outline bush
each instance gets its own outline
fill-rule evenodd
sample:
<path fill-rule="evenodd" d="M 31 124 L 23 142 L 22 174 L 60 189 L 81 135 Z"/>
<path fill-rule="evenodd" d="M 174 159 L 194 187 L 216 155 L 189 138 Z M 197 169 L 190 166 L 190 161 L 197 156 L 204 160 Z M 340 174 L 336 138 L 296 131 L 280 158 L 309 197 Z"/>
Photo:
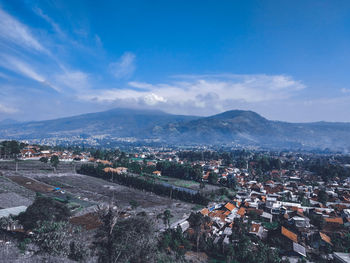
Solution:
<path fill-rule="evenodd" d="M 53 200 L 52 198 L 41 196 L 37 196 L 33 204 L 28 207 L 26 211 L 21 213 L 17 218 L 20 224 L 27 230 L 31 230 L 37 227 L 40 221 L 68 221 L 70 215 L 70 211 L 66 205 L 57 201 Z"/>

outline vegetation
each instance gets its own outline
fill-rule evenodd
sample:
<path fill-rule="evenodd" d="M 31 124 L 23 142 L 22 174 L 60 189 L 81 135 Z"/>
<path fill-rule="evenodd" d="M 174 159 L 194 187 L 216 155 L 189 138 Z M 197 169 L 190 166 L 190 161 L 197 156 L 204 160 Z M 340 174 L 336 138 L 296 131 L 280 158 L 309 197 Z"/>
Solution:
<path fill-rule="evenodd" d="M 188 164 L 184 165 L 171 162 L 158 162 L 156 166 L 156 169 L 162 172 L 162 175 L 181 179 L 190 180 L 200 181 L 202 178 L 203 171 L 201 166 L 199 165 L 192 166 Z"/>
<path fill-rule="evenodd" d="M 64 222 L 68 221 L 70 215 L 70 211 L 66 205 L 51 198 L 42 196 L 37 196 L 33 204 L 28 207 L 26 211 L 21 213 L 17 218 L 20 224 L 27 230 L 32 230 L 40 226 L 40 222 L 45 221 L 60 221 Z"/>
<path fill-rule="evenodd" d="M 107 208 L 101 208 L 99 211 L 99 216 L 102 223 L 95 236 L 95 248 L 97 252 L 99 262 L 107 263 L 118 262 L 153 262 L 156 255 L 157 247 L 154 227 L 152 221 L 145 217 L 133 217 L 126 219 L 119 218 L 118 211 L 116 211 L 110 206 Z"/>
<path fill-rule="evenodd" d="M 44 163 L 48 163 L 48 158 L 46 157 L 42 157 L 38 160 Z"/>
<path fill-rule="evenodd" d="M 182 232 L 181 227 L 177 227 L 176 229 L 167 229 L 163 234 L 161 237 L 159 244 L 159 249 L 165 251 L 169 249 L 170 249 L 175 252 L 178 256 L 183 256 L 186 251 L 190 249 L 191 249 L 191 245 L 188 239 L 184 236 Z"/>
<path fill-rule="evenodd" d="M 54 169 L 55 172 L 59 163 L 59 157 L 57 155 L 53 155 L 50 159 L 50 162 L 52 166 Z"/>
<path fill-rule="evenodd" d="M 87 165 L 83 164 L 78 172 L 79 173 L 97 177 L 102 178 L 106 180 L 114 180 L 112 181 L 126 186 L 148 191 L 155 193 L 159 195 L 167 196 L 172 198 L 203 205 L 207 205 L 209 200 L 204 196 L 199 193 L 195 193 L 187 192 L 183 190 L 175 188 L 175 189 L 171 186 L 165 185 L 149 180 L 145 180 L 144 178 L 123 174 L 113 176 L 113 174 L 109 172 L 104 172 L 102 166 L 95 167 L 91 165 Z"/>
<path fill-rule="evenodd" d="M 170 227 L 170 219 L 174 216 L 171 213 L 171 211 L 167 209 L 168 210 L 166 210 L 162 213 L 158 215 L 157 214 L 157 219 L 162 219 L 163 222 L 166 227 L 167 225 L 168 230 Z"/>
<path fill-rule="evenodd" d="M 14 140 L 10 141 L 4 141 L 0 142 L 0 157 L 5 158 L 12 158 L 16 156 L 16 155 L 20 153 L 20 149 L 21 150 L 28 144 L 22 143 L 20 143 Z"/>

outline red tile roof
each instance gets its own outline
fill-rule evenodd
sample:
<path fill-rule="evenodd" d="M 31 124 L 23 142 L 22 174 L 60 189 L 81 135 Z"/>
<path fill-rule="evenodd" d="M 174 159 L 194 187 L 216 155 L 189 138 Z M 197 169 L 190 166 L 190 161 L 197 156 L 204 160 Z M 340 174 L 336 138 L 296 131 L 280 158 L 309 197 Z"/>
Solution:
<path fill-rule="evenodd" d="M 245 212 L 245 208 L 241 207 L 238 211 L 237 214 L 239 214 L 242 218 L 244 216 Z"/>
<path fill-rule="evenodd" d="M 231 211 L 236 207 L 231 203 L 229 202 L 225 205 L 225 209 L 226 208 Z"/>
<path fill-rule="evenodd" d="M 206 216 L 207 215 L 209 214 L 209 210 L 206 208 L 202 209 L 200 212 L 201 214 Z"/>

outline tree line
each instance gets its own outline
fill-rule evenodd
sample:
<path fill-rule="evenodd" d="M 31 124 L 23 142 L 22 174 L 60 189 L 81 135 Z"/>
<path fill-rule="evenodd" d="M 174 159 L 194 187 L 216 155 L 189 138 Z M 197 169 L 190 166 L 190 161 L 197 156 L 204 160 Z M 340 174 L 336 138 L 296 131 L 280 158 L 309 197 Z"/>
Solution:
<path fill-rule="evenodd" d="M 164 185 L 157 183 L 152 179 L 147 180 L 141 177 L 132 176 L 125 174 L 116 174 L 109 172 L 103 171 L 104 166 L 102 165 L 95 166 L 87 164 L 83 164 L 78 171 L 78 173 L 92 176 L 100 178 L 120 184 L 130 187 L 155 193 L 155 194 L 185 201 L 202 205 L 207 205 L 209 201 L 208 198 L 199 193 L 194 194 L 177 188 L 173 188 L 172 186 Z"/>
<path fill-rule="evenodd" d="M 160 171 L 161 171 L 162 175 L 164 176 L 173 177 L 181 179 L 188 180 L 200 181 L 202 178 L 203 174 L 203 170 L 201 166 L 200 165 L 196 165 L 192 166 L 189 164 L 181 164 L 165 161 L 163 162 L 158 162 L 156 165 L 156 169 Z"/>

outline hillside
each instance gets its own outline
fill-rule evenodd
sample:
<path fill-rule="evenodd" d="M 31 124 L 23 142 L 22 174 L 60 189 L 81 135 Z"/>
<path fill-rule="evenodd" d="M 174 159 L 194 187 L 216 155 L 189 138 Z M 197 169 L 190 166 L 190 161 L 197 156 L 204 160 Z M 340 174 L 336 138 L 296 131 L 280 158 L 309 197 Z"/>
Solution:
<path fill-rule="evenodd" d="M 347 152 L 350 148 L 350 123 L 330 123 L 326 122 L 304 123 L 291 123 L 269 120 L 252 111 L 233 110 L 207 117 L 186 116 L 169 114 L 161 111 L 122 109 L 115 109 L 107 111 L 51 120 L 25 123 L 5 124 L 0 125 L 0 138 L 7 139 L 40 139 L 44 138 L 77 136 L 83 138 L 99 135 L 104 135 L 115 138 L 133 137 L 139 140 L 154 139 L 167 143 L 178 144 L 232 144 L 249 145 L 276 148 L 322 148 L 339 149 Z"/>

